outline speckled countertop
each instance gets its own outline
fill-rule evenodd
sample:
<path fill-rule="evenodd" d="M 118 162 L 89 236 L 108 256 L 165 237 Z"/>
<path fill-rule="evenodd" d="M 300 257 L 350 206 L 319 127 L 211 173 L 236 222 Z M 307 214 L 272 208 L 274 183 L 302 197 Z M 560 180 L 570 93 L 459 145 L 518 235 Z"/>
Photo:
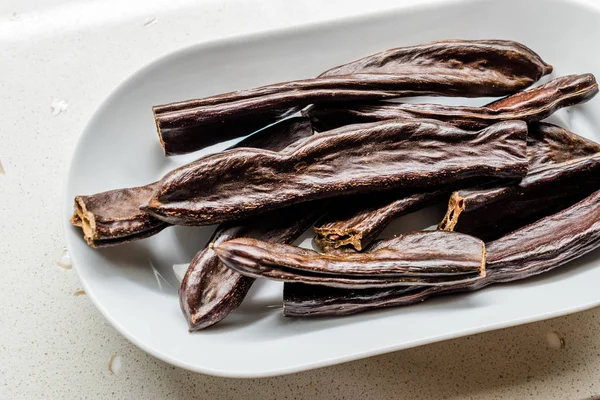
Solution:
<path fill-rule="evenodd" d="M 96 107 L 120 81 L 150 61 L 177 48 L 217 38 L 385 10 L 397 5 L 398 1 L 363 1 L 333 0 L 323 4 L 317 0 L 278 1 L 274 0 L 165 1 L 73 0 L 5 0 L 0 3 L 0 113 L 3 123 L 0 139 L 0 399 L 62 398 L 230 399 L 309 399 L 422 398 L 428 399 L 489 398 L 590 399 L 600 393 L 600 309 L 528 325 L 453 340 L 327 368 L 275 378 L 244 380 L 210 377 L 178 369 L 149 356 L 120 336 L 100 315 L 86 297 L 73 270 L 59 266 L 64 243 L 59 210 L 63 182 L 78 135 Z M 107 363 L 116 358 L 112 373 Z"/>

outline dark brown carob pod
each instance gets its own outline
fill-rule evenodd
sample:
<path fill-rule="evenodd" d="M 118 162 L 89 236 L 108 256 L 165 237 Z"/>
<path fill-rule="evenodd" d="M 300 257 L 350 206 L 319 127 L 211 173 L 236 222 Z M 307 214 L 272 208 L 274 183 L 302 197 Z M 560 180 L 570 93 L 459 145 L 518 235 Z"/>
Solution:
<path fill-rule="evenodd" d="M 155 106 L 153 110 L 158 133 L 166 155 L 187 153 L 235 137 L 244 135 L 279 118 L 283 114 L 295 111 L 310 104 L 381 99 L 419 95 L 437 95 L 471 97 L 484 96 L 503 96 L 525 88 L 552 71 L 552 67 L 544 62 L 535 52 L 517 42 L 496 40 L 471 41 L 467 40 L 453 40 L 436 42 L 384 51 L 326 71 L 317 78 L 275 84 L 198 99 Z"/>
<path fill-rule="evenodd" d="M 600 189 L 600 145 L 579 136 L 555 125 L 540 123 L 530 127 L 529 146 L 530 171 L 518 184 L 500 187 L 467 189 L 454 192 L 450 197 L 447 213 L 439 225 L 440 229 L 457 231 L 474 235 L 486 241 L 493 240 L 524 225 L 564 208 L 580 200 L 596 190 Z"/>
<path fill-rule="evenodd" d="M 154 235 L 169 225 L 162 221 L 155 218 L 139 209 L 140 205 L 145 203 L 153 192 L 155 183 L 145 186 L 113 190 L 92 195 L 75 197 L 74 215 L 71 219 L 71 223 L 82 228 L 84 238 L 91 247 L 102 247 L 124 243 Z"/>
<path fill-rule="evenodd" d="M 361 251 L 369 246 L 389 224 L 396 219 L 434 204 L 445 204 L 450 194 L 459 187 L 473 187 L 483 183 L 501 185 L 508 180 L 499 180 L 490 182 L 489 178 L 477 178 L 443 186 L 433 191 L 418 193 L 402 191 L 392 191 L 347 197 L 335 202 L 317 222 L 314 227 L 315 236 L 314 242 L 321 250 L 327 252 L 353 250 Z"/>
<path fill-rule="evenodd" d="M 75 197 L 74 213 L 71 219 L 72 224 L 82 228 L 85 240 L 91 247 L 104 247 L 122 244 L 152 236 L 170 225 L 153 217 L 139 208 L 149 200 L 157 182 L 144 186 L 112 190 L 91 195 Z M 274 151 L 291 150 L 294 143 L 299 144 L 300 140 L 312 136 L 312 128 L 307 118 L 296 117 L 282 121 L 255 134 L 237 143 L 234 148 L 249 147 L 262 148 Z"/>
<path fill-rule="evenodd" d="M 179 290 L 180 306 L 188 322 L 190 331 L 201 330 L 218 323 L 240 305 L 255 279 L 251 277 L 244 276 L 226 267 L 218 258 L 213 249 L 207 247 L 194 257 L 181 283 Z M 260 239 L 267 242 L 282 243 L 291 243 L 311 225 L 319 215 L 321 205 L 307 203 L 298 206 L 290 207 L 264 214 L 240 223 L 219 225 L 210 242 L 215 246 L 238 237 L 248 237 Z"/>
<path fill-rule="evenodd" d="M 472 73 L 479 78 L 488 77 L 500 85 L 507 83 L 503 79 L 510 79 L 512 85 L 527 87 L 543 76 L 552 72 L 552 67 L 543 61 L 539 55 L 521 43 L 507 40 L 442 40 L 417 45 L 386 50 L 330 69 L 322 73 L 319 77 L 327 77 L 353 74 L 358 72 L 379 74 L 386 73 L 395 73 L 407 68 L 426 68 L 431 65 Z M 481 81 L 475 84 L 480 85 Z"/>
<path fill-rule="evenodd" d="M 499 121 L 510 120 L 523 120 L 527 122 L 537 122 L 548 117 L 559 109 L 588 101 L 598 93 L 598 86 L 594 76 L 590 74 L 583 74 L 559 77 L 545 84 L 519 92 L 482 107 L 452 106 L 437 104 L 414 104 L 385 102 L 381 101 L 364 104 L 359 102 L 340 104 L 314 106 L 303 113 L 310 118 L 314 128 L 318 131 L 325 131 L 349 124 L 372 122 L 397 118 L 426 118 L 437 119 L 467 130 L 481 129 Z"/>
<path fill-rule="evenodd" d="M 394 219 L 428 205 L 444 196 L 448 196 L 455 188 L 448 187 L 447 190 L 425 193 L 390 193 L 365 195 L 347 202 L 329 211 L 315 226 L 315 242 L 322 249 L 327 251 L 345 246 L 350 246 L 359 251 L 365 247 Z M 527 142 L 528 165 L 530 178 L 536 170 L 573 159 L 590 156 L 600 152 L 600 145 L 561 128 L 550 124 L 530 124 Z M 566 192 L 561 191 L 551 192 L 556 198 L 547 198 L 548 203 L 543 196 L 539 199 L 534 195 L 530 195 L 532 202 L 523 202 L 519 199 L 515 200 L 520 208 L 503 207 L 506 201 L 496 204 L 504 210 L 488 213 L 486 209 L 469 219 L 482 223 L 491 219 L 503 220 L 502 215 L 513 214 L 505 223 L 506 227 L 503 231 L 517 228 L 528 221 L 533 220 L 542 213 L 558 209 L 564 204 L 570 204 L 583 197 L 597 186 L 592 184 L 591 188 L 582 187 Z M 449 230 L 460 214 L 460 196 L 455 193 L 451 198 L 449 212 L 441 226 Z M 500 182 L 495 183 L 487 182 L 488 188 L 481 188 L 470 192 L 474 203 L 476 193 L 500 195 L 501 193 L 508 194 L 505 189 L 496 189 L 507 185 Z M 481 234 L 486 238 L 487 234 L 476 231 L 466 233 Z M 515 190 L 513 197 L 522 198 Z M 465 184 L 461 187 L 473 187 L 477 185 Z M 457 193 L 466 193 L 470 191 L 465 190 Z M 593 174 L 588 174 L 589 178 L 593 179 Z M 569 173 L 578 173 L 575 169 Z M 527 186 L 527 181 L 521 184 Z"/>
<path fill-rule="evenodd" d="M 361 251 L 377 237 L 390 222 L 399 217 L 424 207 L 448 195 L 448 191 L 443 190 L 415 194 L 397 193 L 392 193 L 364 195 L 354 199 L 348 199 L 346 205 L 336 205 L 326 213 L 324 218 L 314 225 L 315 236 L 314 242 L 324 251 L 329 251 L 346 246 L 352 247 L 356 250 Z"/>
<path fill-rule="evenodd" d="M 205 247 L 193 258 L 179 287 L 179 298 L 181 310 L 186 318 L 190 331 L 200 330 L 218 323 L 240 305 L 255 279 L 243 276 L 225 267 L 211 249 Z M 309 204 L 288 208 L 261 215 L 249 220 L 219 226 L 211 239 L 211 243 L 219 243 L 241 236 L 255 237 L 267 241 L 287 243 L 294 240 L 313 223 L 319 214 L 321 205 Z M 307 120 L 303 118 L 293 118 L 259 132 L 239 143 L 239 147 L 255 147 L 285 152 L 291 151 L 313 132 Z"/>
<path fill-rule="evenodd" d="M 251 277 L 260 277 L 287 282 L 298 282 L 344 288 L 361 288 L 420 285 L 435 286 L 475 280 L 485 276 L 485 266 L 486 252 L 482 241 L 471 236 L 441 231 L 421 231 L 383 240 L 366 253 L 343 253 L 327 254 L 284 244 L 271 243 L 249 238 L 239 238 L 211 246 L 225 265 L 241 274 Z"/>
<path fill-rule="evenodd" d="M 247 217 L 263 212 L 297 203 L 342 195 L 364 193 L 389 189 L 420 190 L 478 177 L 519 179 L 525 175 L 527 168 L 526 145 L 527 126 L 524 122 L 516 121 L 499 123 L 478 132 L 464 131 L 439 121 L 408 119 L 349 126 L 310 137 L 292 152 L 284 154 L 252 149 L 237 149 L 209 156 L 167 174 L 162 180 L 144 210 L 169 223 L 185 225 L 204 225 Z"/>
<path fill-rule="evenodd" d="M 494 241 L 487 244 L 486 277 L 476 281 L 441 287 L 401 288 L 359 290 L 348 290 L 316 287 L 312 285 L 284 284 L 284 315 L 300 317 L 346 315 L 386 307 L 410 305 L 421 302 L 433 296 L 452 293 L 477 290 L 494 283 L 510 282 L 528 278 L 552 270 L 586 254 L 600 246 L 600 191 L 597 191 L 574 205 L 555 214 L 546 217 Z"/>

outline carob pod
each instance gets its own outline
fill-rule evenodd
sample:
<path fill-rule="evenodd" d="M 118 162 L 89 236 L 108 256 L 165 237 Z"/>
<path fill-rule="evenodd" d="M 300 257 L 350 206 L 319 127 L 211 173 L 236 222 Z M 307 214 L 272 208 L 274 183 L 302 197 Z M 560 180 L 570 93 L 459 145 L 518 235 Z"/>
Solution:
<path fill-rule="evenodd" d="M 314 240 L 321 250 L 328 251 L 346 246 L 361 251 L 379 235 L 392 220 L 427 206 L 448 195 L 449 191 L 445 190 L 437 190 L 430 192 L 411 194 L 393 192 L 380 195 L 376 194 L 357 196 L 358 198 L 348 199 L 346 203 L 331 208 L 319 222 L 314 226 L 315 236 Z"/>
<path fill-rule="evenodd" d="M 212 144 L 250 133 L 259 127 L 274 121 L 284 113 L 293 112 L 310 104 L 394 98 L 417 95 L 437 95 L 469 97 L 506 95 L 529 86 L 545 75 L 552 72 L 552 67 L 544 62 L 535 52 L 523 45 L 512 41 L 492 40 L 473 41 L 465 40 L 453 40 L 436 42 L 384 51 L 326 71 L 317 78 L 281 83 L 204 98 L 154 106 L 153 110 L 158 133 L 166 155 L 179 154 L 194 151 Z"/>
<path fill-rule="evenodd" d="M 362 103 L 358 102 L 351 103 L 313 106 L 303 113 L 310 118 L 314 128 L 318 131 L 325 131 L 349 124 L 372 122 L 397 118 L 429 118 L 444 121 L 463 129 L 471 130 L 480 129 L 500 121 L 511 120 L 523 120 L 527 122 L 536 122 L 546 118 L 561 108 L 570 106 L 588 101 L 598 93 L 598 85 L 593 74 L 582 74 L 559 77 L 545 84 L 516 93 L 482 107 L 454 106 L 435 104 L 416 104 L 381 102 Z"/>
<path fill-rule="evenodd" d="M 500 86 L 507 87 L 518 86 L 527 87 L 543 76 L 552 72 L 552 66 L 544 62 L 539 55 L 525 45 L 514 41 L 504 40 L 451 40 L 434 41 L 413 46 L 395 48 L 376 53 L 330 69 L 322 73 L 319 77 L 327 77 L 353 74 L 358 72 L 380 74 L 401 72 L 408 68 L 413 71 L 422 68 L 435 67 L 472 73 L 474 77 L 490 79 Z M 475 82 L 474 85 L 483 87 L 482 90 L 487 91 L 483 82 Z"/>
<path fill-rule="evenodd" d="M 255 279 L 240 275 L 224 266 L 213 251 L 208 247 L 195 254 L 179 287 L 179 298 L 181 310 L 186 318 L 190 331 L 201 330 L 218 323 L 240 305 Z M 219 225 L 211 239 L 211 243 L 219 243 L 241 236 L 255 237 L 267 241 L 287 243 L 294 240 L 313 223 L 318 216 L 322 205 L 310 203 L 283 209 L 261 215 L 249 220 Z M 251 136 L 239 144 L 242 147 L 255 147 L 284 152 L 291 151 L 312 134 L 312 128 L 305 118 L 292 118 Z"/>
<path fill-rule="evenodd" d="M 225 265 L 241 274 L 251 277 L 260 277 L 287 282 L 298 282 L 344 288 L 359 288 L 422 285 L 433 286 L 454 284 L 463 281 L 473 281 L 485 276 L 486 251 L 484 243 L 478 239 L 467 235 L 440 231 L 421 231 L 383 240 L 366 253 L 346 253 L 328 254 L 283 244 L 270 243 L 250 238 L 239 238 L 211 246 Z"/>
<path fill-rule="evenodd" d="M 595 155 L 600 152 L 600 144 L 554 124 L 541 122 L 529 124 L 529 132 L 527 140 L 527 150 L 529 171 L 533 172 L 545 168 L 568 161 Z"/>
<path fill-rule="evenodd" d="M 327 213 L 315 226 L 315 242 L 322 250 L 329 251 L 334 248 L 351 247 L 359 251 L 366 246 L 394 219 L 423 207 L 439 199 L 441 195 L 449 196 L 453 189 L 449 187 L 445 190 L 426 193 L 393 193 L 377 195 L 364 195 L 352 201 L 347 201 Z M 554 125 L 543 123 L 530 124 L 527 142 L 529 173 L 530 178 L 536 170 L 573 159 L 589 156 L 600 152 L 600 145 Z M 592 184 L 589 188 L 583 187 L 568 191 L 547 191 L 546 197 L 538 198 L 534 193 L 524 199 L 513 191 L 512 196 L 518 198 L 502 202 L 511 206 L 507 209 L 498 204 L 503 210 L 489 213 L 487 209 L 469 218 L 482 224 L 486 221 L 493 220 L 501 221 L 498 212 L 504 215 L 513 214 L 510 219 L 502 222 L 510 229 L 515 229 L 542 216 L 539 212 L 551 212 L 565 204 L 571 204 L 584 197 L 596 188 L 597 184 Z M 450 202 L 450 210 L 441 226 L 450 229 L 458 217 L 460 199 L 456 193 Z M 474 191 L 462 191 L 458 193 L 471 192 L 474 199 L 476 193 L 494 194 L 507 193 L 505 188 L 498 188 L 507 185 L 500 182 L 488 182 L 488 188 Z M 464 231 L 476 235 L 481 235 L 486 239 L 488 234 L 477 231 Z M 517 208 L 512 208 L 511 200 L 521 205 Z M 468 183 L 461 187 L 477 187 Z M 531 202 L 521 202 L 531 197 Z M 528 185 L 526 180 L 522 185 Z"/>
<path fill-rule="evenodd" d="M 530 126 L 528 151 L 530 160 L 530 170 L 518 184 L 500 187 L 459 190 L 451 195 L 448 206 L 448 211 L 439 225 L 440 229 L 458 231 L 476 236 L 486 241 L 493 240 L 520 227 L 575 203 L 600 188 L 600 145 L 557 126 L 543 123 Z"/>
<path fill-rule="evenodd" d="M 437 295 L 477 290 L 494 283 L 511 282 L 531 277 L 559 267 L 600 247 L 600 190 L 596 192 L 572 206 L 557 213 L 544 218 L 487 244 L 486 276 L 478 281 L 440 287 L 400 288 L 357 290 L 347 290 L 317 287 L 312 285 L 284 284 L 284 315 L 298 317 L 347 315 L 379 308 L 415 304 Z"/>
<path fill-rule="evenodd" d="M 402 191 L 392 191 L 347 197 L 336 201 L 335 207 L 330 207 L 324 215 L 314 226 L 315 237 L 314 242 L 322 251 L 331 252 L 337 249 L 341 251 L 352 250 L 362 251 L 395 219 L 434 204 L 446 203 L 449 196 L 453 190 L 464 187 L 471 187 L 492 182 L 487 178 L 477 178 L 447 185 L 433 191 L 418 193 Z M 508 180 L 497 180 L 492 183 L 499 185 L 506 184 Z"/>
<path fill-rule="evenodd" d="M 203 225 L 237 219 L 297 203 L 342 195 L 364 193 L 390 189 L 423 191 L 442 185 L 478 177 L 521 179 L 527 172 L 526 142 L 527 126 L 523 121 L 501 122 L 478 132 L 464 131 L 439 121 L 410 119 L 412 120 L 394 120 L 344 127 L 308 138 L 292 152 L 284 154 L 254 149 L 237 149 L 209 156 L 171 172 L 163 178 L 144 210 L 169 223 L 185 225 Z"/>
<path fill-rule="evenodd" d="M 190 331 L 201 330 L 218 323 L 240 305 L 255 279 L 251 277 L 244 276 L 235 271 L 228 268 L 219 260 L 212 248 L 208 247 L 198 253 L 192 260 L 179 288 L 179 297 L 181 309 L 187 319 Z M 223 224 L 217 228 L 211 240 L 212 245 L 218 245 L 229 240 L 239 237 L 248 237 L 260 239 L 267 242 L 284 243 L 291 243 L 314 222 L 322 209 L 322 205 L 307 203 L 259 215 L 254 218 L 238 223 Z"/>
<path fill-rule="evenodd" d="M 84 238 L 90 247 L 105 247 L 129 242 L 151 236 L 170 225 L 139 209 L 140 205 L 145 203 L 154 191 L 154 187 L 157 183 L 144 186 L 112 190 L 92 195 L 75 197 L 74 213 L 71 219 L 71 223 L 82 228 Z"/>
<path fill-rule="evenodd" d="M 153 235 L 170 225 L 140 210 L 140 206 L 146 204 L 154 190 L 157 182 L 144 186 L 112 190 L 91 195 L 75 197 L 74 213 L 71 219 L 72 224 L 82 228 L 85 240 L 92 247 L 104 247 L 126 243 L 148 237 Z M 300 116 L 282 121 L 259 132 L 237 143 L 234 147 L 252 147 L 268 149 L 274 151 L 280 151 L 287 148 L 292 151 L 292 144 L 312 135 L 312 128 L 309 120 Z"/>

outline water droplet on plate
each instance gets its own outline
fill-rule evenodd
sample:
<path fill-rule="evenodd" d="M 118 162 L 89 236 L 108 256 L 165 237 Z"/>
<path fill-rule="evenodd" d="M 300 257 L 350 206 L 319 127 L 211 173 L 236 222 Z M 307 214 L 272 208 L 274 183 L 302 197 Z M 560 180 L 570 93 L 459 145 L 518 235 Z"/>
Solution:
<path fill-rule="evenodd" d="M 69 253 L 66 247 L 63 249 L 59 258 L 56 262 L 57 265 L 62 268 L 66 270 L 70 270 L 72 267 L 72 261 Z"/>
<path fill-rule="evenodd" d="M 564 338 L 554 331 L 553 331 L 546 333 L 546 340 L 549 347 L 553 349 L 563 349 L 565 346 L 565 342 Z"/>
<path fill-rule="evenodd" d="M 118 355 L 112 355 L 109 360 L 108 363 L 108 369 L 111 375 L 116 375 L 119 373 L 122 366 L 122 361 L 120 356 Z"/>
<path fill-rule="evenodd" d="M 62 113 L 67 111 L 68 106 L 68 102 L 64 100 L 58 99 L 57 98 L 52 101 L 50 105 L 51 113 L 53 116 L 57 116 Z"/>
<path fill-rule="evenodd" d="M 152 17 L 148 17 L 145 21 L 143 25 L 144 27 L 148 27 L 148 26 L 152 25 L 157 22 L 157 18 L 153 16 Z"/>

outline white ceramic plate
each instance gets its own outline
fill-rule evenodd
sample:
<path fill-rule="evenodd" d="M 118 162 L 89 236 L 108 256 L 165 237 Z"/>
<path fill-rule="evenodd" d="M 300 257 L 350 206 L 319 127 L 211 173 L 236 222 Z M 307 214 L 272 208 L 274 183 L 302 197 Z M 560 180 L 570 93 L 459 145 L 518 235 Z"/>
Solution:
<path fill-rule="evenodd" d="M 89 194 L 114 188 L 141 185 L 158 179 L 163 173 L 202 154 L 165 159 L 159 146 L 150 106 L 281 81 L 314 76 L 327 68 L 388 48 L 447 38 L 490 38 L 515 39 L 531 47 L 556 68 L 554 75 L 589 72 L 600 74 L 600 56 L 596 50 L 600 31 L 600 9 L 574 1 L 512 1 L 456 2 L 434 7 L 416 6 L 383 15 L 202 45 L 164 57 L 130 77 L 102 104 L 83 133 L 75 153 L 68 178 L 63 211 L 68 247 L 86 292 L 105 317 L 128 339 L 156 357 L 178 366 L 203 373 L 235 377 L 250 377 L 276 375 L 329 365 L 455 337 L 520 324 L 586 309 L 600 303 L 600 268 L 596 268 L 598 251 L 553 273 L 519 283 L 488 288 L 477 293 L 434 299 L 419 305 L 332 319 L 287 319 L 281 315 L 281 284 L 269 282 L 257 283 L 242 306 L 223 322 L 209 330 L 190 334 L 179 308 L 173 264 L 188 262 L 206 243 L 213 227 L 197 228 L 173 227 L 152 238 L 129 245 L 98 251 L 86 246 L 79 231 L 66 222 L 72 211 L 72 200 L 75 194 Z M 598 139 L 600 98 L 590 103 L 560 112 L 553 120 L 585 136 Z M 386 232 L 429 226 L 441 217 L 438 210 L 405 217 Z M 225 144 L 207 150 L 221 150 Z M 462 103 L 458 98 L 449 103 Z"/>

